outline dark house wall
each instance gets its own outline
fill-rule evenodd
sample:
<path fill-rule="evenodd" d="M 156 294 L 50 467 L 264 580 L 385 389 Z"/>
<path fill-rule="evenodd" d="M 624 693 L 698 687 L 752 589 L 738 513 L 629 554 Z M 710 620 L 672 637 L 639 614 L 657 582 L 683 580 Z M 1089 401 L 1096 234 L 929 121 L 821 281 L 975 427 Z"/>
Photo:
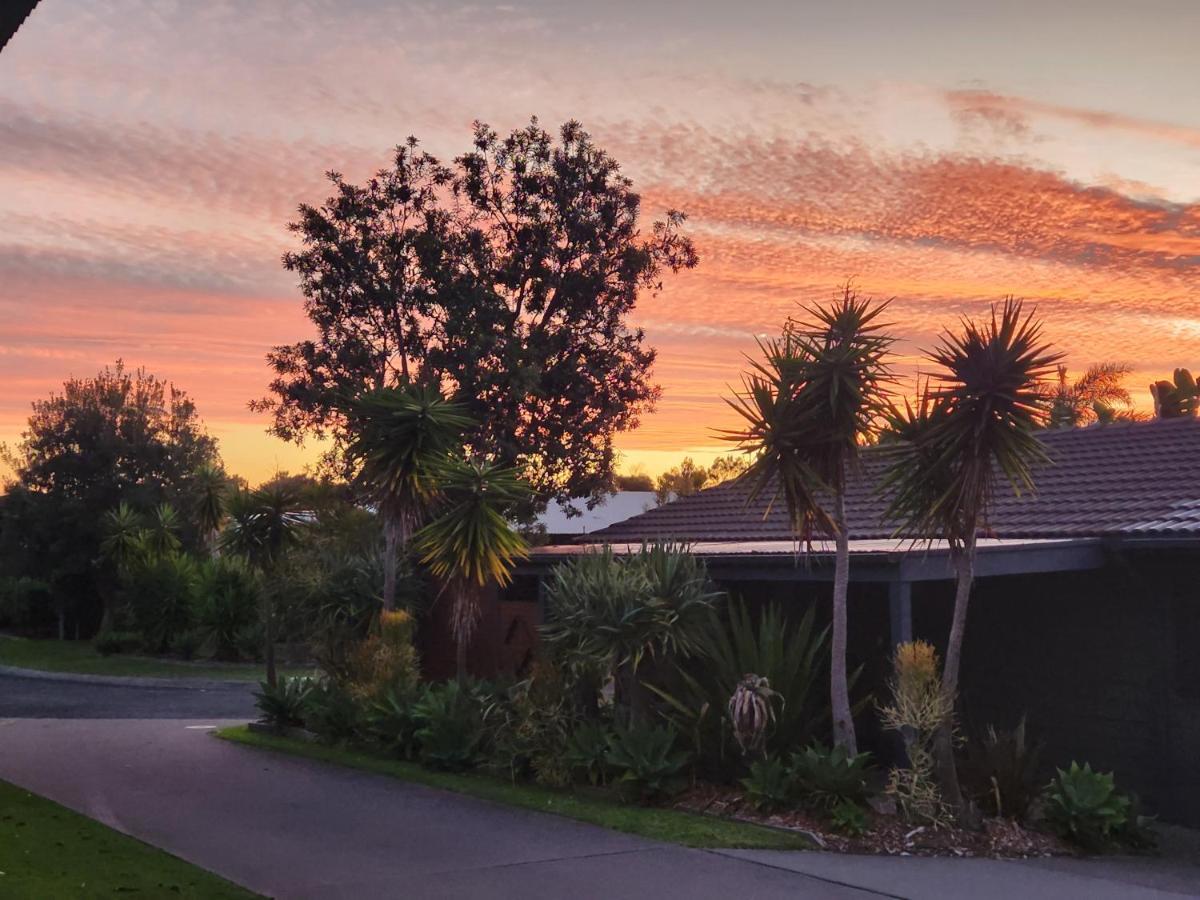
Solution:
<path fill-rule="evenodd" d="M 1030 736 L 1044 741 L 1044 777 L 1073 760 L 1115 773 L 1119 786 L 1137 792 L 1148 809 L 1165 821 L 1200 827 L 1200 555 L 1160 551 L 1116 554 L 1104 569 L 1088 572 L 983 578 L 977 582 L 969 614 L 961 680 L 962 729 L 976 735 L 988 724 L 1011 729 L 1025 713 Z M 880 730 L 874 700 L 885 699 L 891 643 L 887 587 L 882 584 L 851 585 L 848 659 L 851 669 L 862 668 L 852 699 L 867 701 L 858 720 L 859 743 L 887 761 L 897 744 Z M 540 621 L 535 578 L 507 590 L 501 603 L 493 601 L 484 630 L 496 644 L 488 663 L 504 671 L 519 671 Z M 776 601 L 800 612 L 815 603 L 821 623 L 829 623 L 830 586 L 822 583 L 722 579 L 721 586 L 753 607 Z M 953 604 L 953 585 L 948 582 L 914 583 L 912 597 L 914 636 L 933 642 L 943 652 Z"/>

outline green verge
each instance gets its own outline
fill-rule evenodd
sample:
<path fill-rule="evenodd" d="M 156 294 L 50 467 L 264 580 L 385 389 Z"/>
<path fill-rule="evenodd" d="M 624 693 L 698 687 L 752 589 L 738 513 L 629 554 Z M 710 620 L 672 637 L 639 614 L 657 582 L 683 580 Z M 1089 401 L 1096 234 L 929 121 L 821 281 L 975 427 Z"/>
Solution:
<path fill-rule="evenodd" d="M 13 785 L 0 781 L 0 896 L 28 898 L 122 896 L 154 898 L 173 897 L 221 900 L 250 900 L 259 896 L 171 855 Z"/>
<path fill-rule="evenodd" d="M 257 682 L 266 677 L 262 665 L 244 664 L 225 664 L 162 659 L 124 654 L 100 655 L 90 641 L 66 641 L 6 637 L 0 637 L 0 665 L 54 672 L 114 676 L 129 676 Z M 280 674 L 311 674 L 309 669 L 280 668 Z"/>
<path fill-rule="evenodd" d="M 601 798 L 587 797 L 537 786 L 518 784 L 481 774 L 462 774 L 431 771 L 417 764 L 365 752 L 253 732 L 243 725 L 215 732 L 219 738 L 255 748 L 289 754 L 367 771 L 516 807 L 570 818 L 659 841 L 699 848 L 722 848 L 798 850 L 813 849 L 813 845 L 801 835 L 678 810 L 633 806 Z"/>

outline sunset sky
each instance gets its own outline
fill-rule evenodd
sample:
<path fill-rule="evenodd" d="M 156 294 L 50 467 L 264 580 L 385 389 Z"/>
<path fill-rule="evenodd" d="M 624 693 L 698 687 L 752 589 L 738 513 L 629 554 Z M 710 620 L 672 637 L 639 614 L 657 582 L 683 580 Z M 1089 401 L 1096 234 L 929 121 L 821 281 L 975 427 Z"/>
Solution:
<path fill-rule="evenodd" d="M 660 409 L 619 441 L 627 463 L 655 472 L 687 453 L 706 459 L 717 445 L 711 430 L 732 421 L 723 401 L 757 335 L 773 331 L 798 303 L 825 300 L 850 276 L 863 294 L 893 297 L 899 359 L 910 368 L 941 327 L 1010 293 L 1034 300 L 1073 368 L 1108 359 L 1133 365 L 1129 386 L 1145 406 L 1149 380 L 1200 363 L 1200 2 L 1077 0 L 990 2 L 631 2 L 474 4 L 269 0 L 43 0 L 0 57 L 0 441 L 17 439 L 33 399 L 123 356 L 191 392 L 230 469 L 258 481 L 279 468 L 296 470 L 316 455 L 264 435 L 265 418 L 246 409 L 268 384 L 267 349 L 309 335 L 295 281 L 278 263 L 292 240 L 285 227 L 299 202 L 323 200 L 327 168 L 358 180 L 389 161 L 390 148 L 410 134 L 447 159 L 467 148 L 472 119 L 506 131 L 536 114 L 547 127 L 577 117 L 615 157 L 643 195 L 648 219 L 673 206 L 687 211 L 702 263 L 641 303 L 636 317 L 659 352 Z"/>

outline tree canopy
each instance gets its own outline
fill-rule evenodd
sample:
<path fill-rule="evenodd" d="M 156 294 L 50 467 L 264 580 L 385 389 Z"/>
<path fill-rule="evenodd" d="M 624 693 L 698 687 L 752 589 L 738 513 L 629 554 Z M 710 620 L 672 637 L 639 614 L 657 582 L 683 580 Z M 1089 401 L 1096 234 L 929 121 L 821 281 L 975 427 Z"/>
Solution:
<path fill-rule="evenodd" d="M 18 444 L 0 451 L 15 475 L 0 507 L 0 553 L 6 572 L 36 575 L 49 581 L 62 610 L 76 615 L 85 629 L 94 625 L 99 613 L 96 560 L 100 558 L 105 516 L 123 502 L 148 514 L 163 503 L 182 510 L 195 508 L 196 471 L 219 463 L 216 441 L 206 433 L 191 398 L 183 391 L 143 370 L 130 371 L 119 361 L 92 377 L 67 379 L 61 392 L 34 402 L 29 422 Z M 195 527 L 180 536 L 192 542 L 198 537 Z"/>
<path fill-rule="evenodd" d="M 298 274 L 307 314 L 317 332 L 311 339 L 274 348 L 267 357 L 275 375 L 269 396 L 251 405 L 272 415 L 272 432 L 288 440 L 331 434 L 339 450 L 345 441 L 344 400 L 370 390 L 417 382 L 434 385 L 465 404 L 476 424 L 467 436 L 467 451 L 519 469 L 541 499 L 602 495 L 613 484 L 614 434 L 634 427 L 659 396 L 650 376 L 655 353 L 627 319 L 642 294 L 660 289 L 663 275 L 697 265 L 696 251 L 681 230 L 684 214 L 672 210 L 644 231 L 640 224 L 641 200 L 617 164 L 576 121 L 564 124 L 555 138 L 535 121 L 505 137 L 477 122 L 472 149 L 445 165 L 410 139 L 396 150 L 393 165 L 357 186 L 331 171 L 334 195 L 319 207 L 304 205 L 292 227 L 302 246 L 284 256 L 284 267 Z"/>

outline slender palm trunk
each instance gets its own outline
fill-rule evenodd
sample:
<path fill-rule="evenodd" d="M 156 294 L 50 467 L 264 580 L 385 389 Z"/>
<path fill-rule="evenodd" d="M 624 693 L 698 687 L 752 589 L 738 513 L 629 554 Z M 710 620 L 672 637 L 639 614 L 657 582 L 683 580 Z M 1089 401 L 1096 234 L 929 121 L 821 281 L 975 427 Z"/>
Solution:
<path fill-rule="evenodd" d="M 275 627 L 274 604 L 273 598 L 268 595 L 264 600 L 264 658 L 266 670 L 266 678 L 267 684 L 273 687 L 277 685 L 277 679 L 275 655 Z"/>
<path fill-rule="evenodd" d="M 976 538 L 973 529 L 963 548 L 955 556 L 956 583 L 955 602 L 943 673 L 943 690 L 952 698 L 957 696 L 960 665 L 968 609 L 973 583 Z M 935 752 L 940 788 L 947 803 L 960 814 L 966 811 L 957 775 L 953 744 L 953 723 L 949 722 L 939 730 L 935 740 Z"/>
<path fill-rule="evenodd" d="M 382 600 L 384 610 L 393 610 L 395 605 L 397 578 L 398 556 L 409 545 L 412 530 L 411 517 L 405 510 L 385 511 L 384 532 L 385 539 L 384 562 L 384 580 Z"/>
<path fill-rule="evenodd" d="M 849 538 L 846 521 L 844 491 L 838 491 L 835 501 L 836 550 L 832 608 L 830 697 L 833 722 L 833 742 L 853 755 L 857 753 L 856 737 L 849 699 L 846 660 L 848 620 L 847 600 L 849 579 Z"/>
<path fill-rule="evenodd" d="M 452 625 L 456 646 L 456 678 L 460 685 L 465 685 L 468 678 L 468 650 L 479 618 L 480 590 L 473 583 L 464 580 L 455 586 L 454 595 L 454 605 L 452 611 Z"/>

